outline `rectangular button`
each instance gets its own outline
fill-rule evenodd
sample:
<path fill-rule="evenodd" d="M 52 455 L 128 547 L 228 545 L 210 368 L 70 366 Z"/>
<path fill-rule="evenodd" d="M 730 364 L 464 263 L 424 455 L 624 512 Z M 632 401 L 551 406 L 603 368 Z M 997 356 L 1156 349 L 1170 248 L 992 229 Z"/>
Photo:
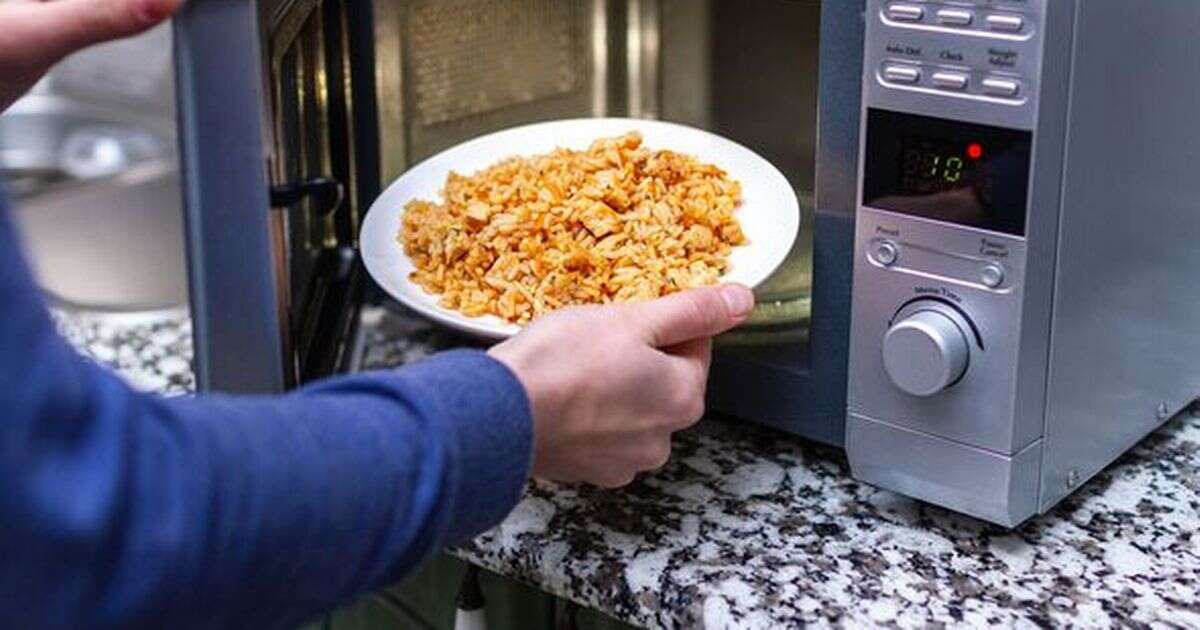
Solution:
<path fill-rule="evenodd" d="M 986 21 L 989 28 L 996 31 L 1007 32 L 1017 32 L 1021 31 L 1024 25 L 1024 20 L 1022 16 L 1005 14 L 993 14 L 987 16 Z"/>
<path fill-rule="evenodd" d="M 922 20 L 924 16 L 924 9 L 917 5 L 901 3 L 893 3 L 887 6 L 886 12 L 887 16 L 893 20 L 899 21 L 916 22 Z"/>
<path fill-rule="evenodd" d="M 1011 97 L 1015 96 L 1019 93 L 1020 87 L 1019 83 L 1015 80 L 998 78 L 987 78 L 982 81 L 983 91 L 988 94 L 996 96 Z"/>
<path fill-rule="evenodd" d="M 967 10 L 949 9 L 941 9 L 936 14 L 939 22 L 943 24 L 957 26 L 965 26 L 970 25 L 973 20 L 973 13 Z"/>
<path fill-rule="evenodd" d="M 937 72 L 932 77 L 932 81 L 936 86 L 944 89 L 957 90 L 961 90 L 965 89 L 968 83 L 968 76 L 959 73 L 947 72 Z"/>
<path fill-rule="evenodd" d="M 891 82 L 912 84 L 917 83 L 920 79 L 920 69 L 912 66 L 894 65 L 885 66 L 883 74 L 886 80 Z"/>

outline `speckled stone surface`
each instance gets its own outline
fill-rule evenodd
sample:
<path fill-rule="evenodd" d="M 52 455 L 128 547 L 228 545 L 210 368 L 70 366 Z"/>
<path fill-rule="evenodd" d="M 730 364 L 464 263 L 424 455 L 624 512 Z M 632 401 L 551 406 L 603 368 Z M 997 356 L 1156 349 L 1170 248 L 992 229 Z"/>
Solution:
<path fill-rule="evenodd" d="M 100 363 L 113 368 L 132 386 L 140 390 L 175 395 L 190 393 L 196 390 L 192 365 L 192 328 L 186 310 L 179 310 L 134 314 L 82 313 L 75 311 L 52 310 L 59 332 L 84 355 Z"/>
<path fill-rule="evenodd" d="M 1025 626 L 1165 624 L 1200 627 L 1200 543 L 1196 538 L 1200 456 L 1200 423 L 1193 419 L 1172 423 L 1051 513 L 1011 532 L 852 481 L 840 454 L 736 424 L 710 421 L 676 439 L 676 454 L 666 469 L 618 492 L 537 482 L 507 521 L 459 552 L 461 556 L 495 571 L 517 577 L 639 625 L 656 627 L 775 628 L 805 623 L 925 627 L 931 624 Z"/>
<path fill-rule="evenodd" d="M 842 454 L 751 425 L 711 419 L 675 438 L 675 455 L 665 469 L 618 492 L 532 481 L 524 499 L 504 523 L 454 554 L 638 625 L 654 627 L 771 628 L 817 625 L 916 627 L 997 625 L 1014 627 L 1091 626 L 1200 627 L 1200 418 L 1173 420 L 1055 509 L 1012 532 L 852 481 Z M 185 385 L 187 380 L 162 373 L 160 360 L 189 354 L 167 331 L 184 332 L 185 323 L 149 325 L 116 335 L 106 326 L 65 327 L 74 341 L 102 360 Z M 374 311 L 366 315 L 364 362 L 373 367 L 399 365 L 462 340 L 417 322 Z M 108 338 L 135 350 L 103 350 Z M 143 339 L 148 334 L 166 343 L 162 351 Z"/>

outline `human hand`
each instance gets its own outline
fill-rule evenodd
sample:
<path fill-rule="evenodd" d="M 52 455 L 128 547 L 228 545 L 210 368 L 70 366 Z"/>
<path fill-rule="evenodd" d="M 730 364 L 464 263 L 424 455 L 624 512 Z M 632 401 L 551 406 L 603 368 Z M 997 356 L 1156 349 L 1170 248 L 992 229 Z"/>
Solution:
<path fill-rule="evenodd" d="M 51 67 L 65 56 L 91 45 L 140 33 L 160 23 L 175 13 L 184 0 L 0 0 L 0 111 L 6 109 L 37 82 Z"/>
<path fill-rule="evenodd" d="M 702 415 L 713 337 L 745 321 L 753 307 L 755 298 L 749 289 L 736 285 L 691 290 L 647 302 L 565 309 L 534 321 L 526 330 L 489 350 L 491 355 L 512 369 L 527 390 L 533 410 L 534 426 L 533 475 L 559 481 L 584 481 L 606 487 L 620 487 L 632 481 L 637 472 L 660 468 L 669 459 L 671 434 L 695 423 Z"/>

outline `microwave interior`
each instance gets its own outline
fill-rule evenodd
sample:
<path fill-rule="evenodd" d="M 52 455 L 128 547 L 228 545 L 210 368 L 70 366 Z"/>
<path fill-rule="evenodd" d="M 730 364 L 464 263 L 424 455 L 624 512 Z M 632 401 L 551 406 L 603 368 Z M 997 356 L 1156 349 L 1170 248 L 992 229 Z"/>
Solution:
<path fill-rule="evenodd" d="M 815 0 L 357 0 L 346 2 L 292 0 L 257 4 L 268 120 L 264 123 L 272 194 L 271 224 L 286 386 L 352 368 L 350 345 L 360 303 L 381 299 L 355 258 L 358 222 L 380 190 L 409 167 L 446 148 L 491 131 L 542 120 L 598 116 L 655 118 L 709 129 L 745 145 L 776 165 L 793 185 L 802 208 L 801 232 L 793 251 L 775 275 L 757 290 L 760 303 L 747 324 L 719 339 L 713 387 L 715 407 L 782 425 L 794 422 L 796 401 L 807 393 L 791 382 L 811 369 L 814 280 L 814 197 L 818 143 L 818 77 L 821 66 L 822 3 Z M 808 432 L 815 438 L 839 443 L 845 392 L 823 405 L 830 427 Z M 834 243 L 849 269 L 851 202 L 840 213 L 845 245 Z M 852 67 L 846 74 L 856 87 L 860 68 Z M 848 2 L 850 19 L 859 23 L 858 11 Z M 776 389 L 748 395 L 745 387 Z M 830 362 L 845 361 L 833 350 Z"/>

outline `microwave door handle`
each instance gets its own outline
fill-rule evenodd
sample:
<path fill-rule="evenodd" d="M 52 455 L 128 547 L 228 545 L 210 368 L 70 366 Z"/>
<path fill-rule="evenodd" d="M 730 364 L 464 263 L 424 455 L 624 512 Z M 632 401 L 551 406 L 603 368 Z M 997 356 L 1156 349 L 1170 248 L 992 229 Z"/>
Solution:
<path fill-rule="evenodd" d="M 318 177 L 274 186 L 270 190 L 270 205 L 274 208 L 288 208 L 305 199 L 313 199 L 318 216 L 325 217 L 331 215 L 341 207 L 345 199 L 345 189 L 342 183 L 334 179 L 326 177 Z"/>

